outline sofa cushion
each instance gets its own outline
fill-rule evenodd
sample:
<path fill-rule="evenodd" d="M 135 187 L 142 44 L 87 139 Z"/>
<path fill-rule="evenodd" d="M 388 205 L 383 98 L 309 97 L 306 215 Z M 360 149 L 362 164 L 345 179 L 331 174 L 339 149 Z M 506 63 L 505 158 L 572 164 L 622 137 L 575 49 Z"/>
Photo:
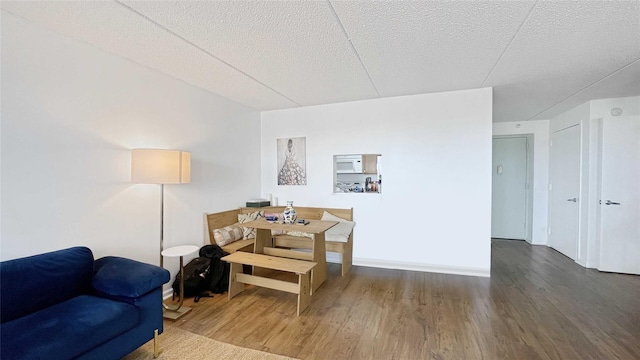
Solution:
<path fill-rule="evenodd" d="M 348 238 L 352 231 L 354 226 L 355 226 L 355 222 L 344 219 L 336 216 L 326 211 L 325 210 L 321 219 L 321 220 L 330 221 L 336 221 L 339 223 L 334 226 L 326 231 L 325 236 L 325 241 L 347 242 Z"/>
<path fill-rule="evenodd" d="M 108 256 L 99 259 L 95 261 L 94 270 L 94 276 L 92 280 L 92 286 L 99 294 L 114 297 L 126 297 L 133 298 L 141 296 L 161 286 L 170 280 L 170 274 L 167 270 L 154 265 L 143 263 L 133 260 L 120 257 Z"/>
<path fill-rule="evenodd" d="M 313 235 L 314 234 L 301 231 L 285 231 L 285 234 L 288 235 L 299 237 L 313 238 Z"/>
<path fill-rule="evenodd" d="M 348 236 L 346 236 L 342 234 L 331 234 L 327 232 L 325 235 L 325 241 L 332 242 L 340 242 L 344 243 L 348 242 Z"/>
<path fill-rule="evenodd" d="M 125 303 L 88 295 L 82 295 L 50 307 L 3 324 L 0 333 L 2 348 L 2 359 L 70 359 L 80 355 L 136 326 L 139 321 L 139 311 L 135 306 Z"/>
<path fill-rule="evenodd" d="M 7 261 L 0 262 L 0 297 L 1 317 L 0 322 L 4 323 L 59 303 L 82 294 L 89 294 L 91 287 L 91 280 L 93 273 L 93 255 L 90 249 L 83 247 L 76 247 Z"/>
<path fill-rule="evenodd" d="M 329 233 L 330 228 L 325 234 L 325 241 L 336 242 L 341 242 L 345 243 L 348 242 L 348 235 L 346 236 L 340 233 Z M 305 232 L 299 231 L 286 231 L 285 234 L 288 235 L 298 237 L 308 238 L 313 239 L 313 234 Z"/>
<path fill-rule="evenodd" d="M 242 224 L 256 220 L 264 216 L 264 211 L 260 210 L 252 213 L 246 214 L 238 214 L 238 222 Z M 256 232 L 256 228 L 251 228 L 243 227 L 244 239 L 248 239 L 255 238 Z"/>
<path fill-rule="evenodd" d="M 221 247 L 234 242 L 238 240 L 242 240 L 244 237 L 244 233 L 243 228 L 239 226 L 234 224 L 234 225 L 227 226 L 219 229 L 215 229 L 212 231 L 214 239 L 217 245 Z"/>
<path fill-rule="evenodd" d="M 325 241 L 338 242 L 342 242 L 347 243 L 352 230 L 356 223 L 336 216 L 326 211 L 325 210 L 321 219 L 321 220 L 330 221 L 336 221 L 339 223 L 329 229 L 325 233 Z M 301 231 L 287 231 L 286 234 L 292 236 L 312 238 L 313 234 Z"/>

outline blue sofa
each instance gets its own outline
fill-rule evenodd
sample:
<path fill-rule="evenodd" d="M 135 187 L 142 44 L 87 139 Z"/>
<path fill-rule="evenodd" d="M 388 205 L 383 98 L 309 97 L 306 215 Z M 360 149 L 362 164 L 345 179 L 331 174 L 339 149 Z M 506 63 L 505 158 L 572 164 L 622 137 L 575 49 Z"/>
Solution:
<path fill-rule="evenodd" d="M 83 246 L 7 261 L 0 263 L 0 359 L 119 359 L 154 338 L 154 330 L 163 331 L 162 285 L 170 280 L 169 272 L 163 268 L 119 257 L 105 257 L 94 261 L 92 251 Z"/>

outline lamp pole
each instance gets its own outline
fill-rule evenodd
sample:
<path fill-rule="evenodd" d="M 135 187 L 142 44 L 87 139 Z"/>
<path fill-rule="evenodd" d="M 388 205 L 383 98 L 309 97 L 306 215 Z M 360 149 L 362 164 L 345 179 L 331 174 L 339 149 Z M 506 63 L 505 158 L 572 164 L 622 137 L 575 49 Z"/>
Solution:
<path fill-rule="evenodd" d="M 164 194 L 164 185 L 163 182 L 160 186 L 161 197 L 160 208 L 161 221 L 160 226 L 160 267 L 163 267 L 163 255 L 161 254 L 164 248 Z"/>

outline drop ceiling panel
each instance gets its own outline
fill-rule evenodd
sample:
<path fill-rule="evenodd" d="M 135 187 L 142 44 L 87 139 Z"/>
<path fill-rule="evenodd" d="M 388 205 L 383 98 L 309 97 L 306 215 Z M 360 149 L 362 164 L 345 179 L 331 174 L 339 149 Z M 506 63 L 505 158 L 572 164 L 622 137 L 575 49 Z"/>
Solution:
<path fill-rule="evenodd" d="M 240 103 L 261 110 L 292 107 L 296 104 L 243 74 L 232 69 L 222 62 L 203 53 L 198 49 L 153 24 L 119 4 L 114 2 L 10 2 L 2 1 L 2 8 L 17 15 L 41 24 L 50 29 L 59 32 L 149 67 Z"/>
<path fill-rule="evenodd" d="M 482 87 L 483 82 L 532 7 L 535 2 L 379 2 L 369 3 L 365 6 L 358 2 L 333 1 L 332 3 L 382 96 L 391 96 Z"/>
<path fill-rule="evenodd" d="M 495 87 L 494 122 L 539 119 L 541 114 L 556 104 L 625 66 L 640 58 L 640 13 L 639 2 L 540 2 L 535 7 L 488 79 L 485 85 Z"/>
<path fill-rule="evenodd" d="M 377 95 L 340 25 L 327 2 L 308 1 L 302 2 L 144 2 L 128 1 L 127 5 L 133 8 L 224 61 L 231 64 L 239 70 L 257 79 L 300 105 L 313 105 L 371 98 Z"/>
<path fill-rule="evenodd" d="M 560 113 L 567 111 L 579 105 L 594 99 L 617 98 L 640 95 L 640 59 L 630 65 L 616 72 L 578 93 L 553 106 L 547 110 L 539 114 L 536 118 L 543 119 L 549 119 Z"/>
<path fill-rule="evenodd" d="M 49 28 L 258 110 L 268 110 L 373 98 L 494 86 L 494 122 L 550 118 L 571 107 L 592 99 L 640 95 L 637 64 L 628 66 L 640 58 L 640 1 L 481 1 L 475 2 L 455 1 L 366 2 L 360 1 L 223 1 L 126 1 L 45 2 L 1 1 L 0 7 Z"/>
<path fill-rule="evenodd" d="M 574 90 L 557 83 L 545 86 L 535 83 L 527 83 L 503 85 L 494 88 L 494 104 L 500 104 L 494 107 L 493 122 L 516 121 L 550 119 L 579 105 L 594 99 L 624 97 L 640 95 L 640 60 L 631 65 L 592 84 L 588 87 Z M 524 114 L 535 114 L 535 116 L 528 116 Z M 519 113 L 522 117 L 516 117 Z"/>

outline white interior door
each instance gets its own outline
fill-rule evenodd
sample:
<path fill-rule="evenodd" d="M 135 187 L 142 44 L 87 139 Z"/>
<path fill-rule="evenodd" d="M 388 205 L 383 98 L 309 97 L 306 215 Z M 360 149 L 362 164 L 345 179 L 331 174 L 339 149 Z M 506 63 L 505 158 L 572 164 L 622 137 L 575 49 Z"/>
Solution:
<path fill-rule="evenodd" d="M 492 219 L 491 234 L 492 238 L 515 239 L 524 240 L 526 235 L 526 211 L 527 149 L 527 140 L 523 137 L 515 137 L 511 138 L 493 138 L 493 158 L 492 195 Z"/>
<path fill-rule="evenodd" d="M 605 118 L 602 122 L 601 143 L 601 158 L 600 255 L 599 269 L 605 271 L 640 274 L 640 116 L 635 116 Z"/>
<path fill-rule="evenodd" d="M 579 212 L 580 168 L 580 126 L 574 126 L 551 134 L 550 163 L 550 195 L 549 224 L 550 228 L 549 241 L 551 247 L 574 260 L 577 256 L 579 225 Z"/>

